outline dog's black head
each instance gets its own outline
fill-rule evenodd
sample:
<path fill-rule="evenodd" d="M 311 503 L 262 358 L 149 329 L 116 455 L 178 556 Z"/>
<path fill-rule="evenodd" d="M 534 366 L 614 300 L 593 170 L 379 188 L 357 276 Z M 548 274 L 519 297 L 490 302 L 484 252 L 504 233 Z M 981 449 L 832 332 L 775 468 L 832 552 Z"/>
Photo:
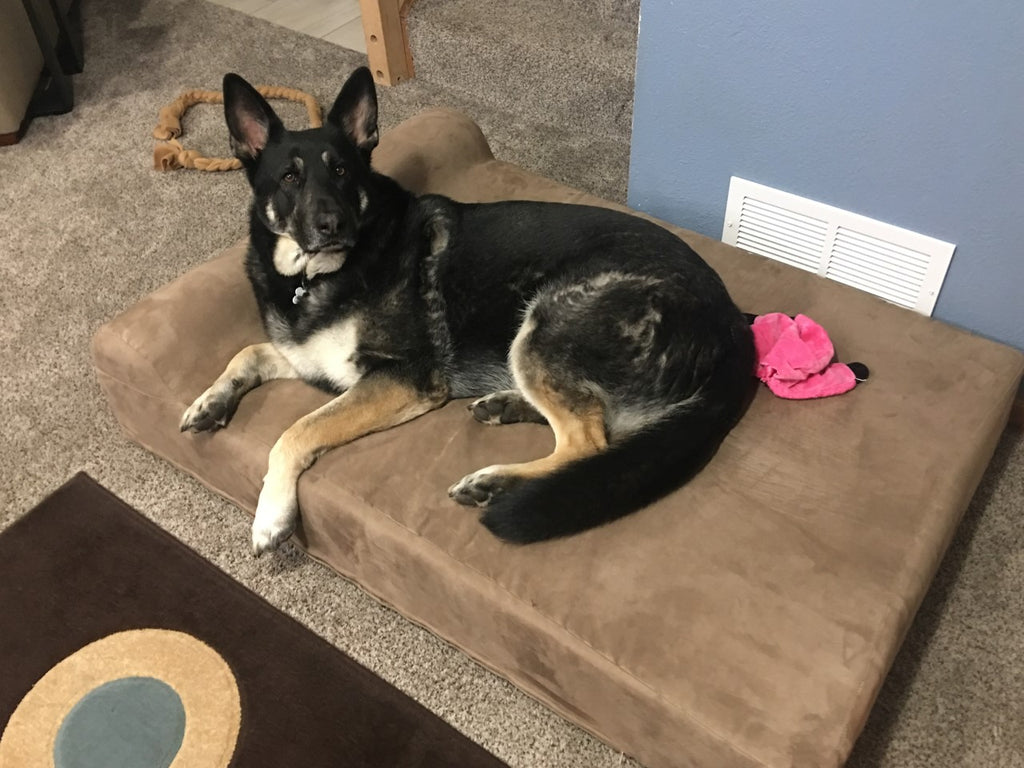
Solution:
<path fill-rule="evenodd" d="M 228 73 L 223 82 L 225 113 L 234 153 L 242 161 L 253 189 L 255 211 L 268 230 L 295 242 L 296 260 L 309 259 L 318 254 L 337 255 L 338 265 L 358 238 L 361 219 L 367 208 L 370 154 L 378 142 L 377 99 L 371 73 L 365 67 L 356 70 L 345 83 L 321 128 L 289 132 L 261 94 L 240 76 Z"/>

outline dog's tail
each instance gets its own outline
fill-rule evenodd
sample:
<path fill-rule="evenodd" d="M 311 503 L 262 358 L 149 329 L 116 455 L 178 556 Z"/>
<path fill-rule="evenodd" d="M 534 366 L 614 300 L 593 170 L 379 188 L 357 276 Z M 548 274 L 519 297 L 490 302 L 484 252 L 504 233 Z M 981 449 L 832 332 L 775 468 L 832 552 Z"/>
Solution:
<path fill-rule="evenodd" d="M 530 479 L 508 489 L 493 499 L 484 511 L 481 522 L 499 538 L 516 543 L 530 543 L 573 534 L 610 522 L 640 509 L 679 487 L 696 475 L 713 456 L 722 441 L 748 405 L 754 381 L 749 375 L 742 377 L 743 388 L 734 380 L 730 392 L 718 392 L 714 402 L 701 401 L 682 408 L 672 415 L 609 445 L 605 451 L 573 462 L 545 476 Z"/>

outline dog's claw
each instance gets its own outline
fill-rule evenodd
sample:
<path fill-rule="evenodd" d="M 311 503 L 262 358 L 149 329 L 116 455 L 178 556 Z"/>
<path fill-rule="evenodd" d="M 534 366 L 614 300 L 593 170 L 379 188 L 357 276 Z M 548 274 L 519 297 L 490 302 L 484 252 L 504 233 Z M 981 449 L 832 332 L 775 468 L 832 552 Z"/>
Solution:
<path fill-rule="evenodd" d="M 508 390 L 493 393 L 475 400 L 468 404 L 467 408 L 476 420 L 484 424 L 493 425 L 500 425 L 524 422 L 547 423 L 545 418 L 517 391 Z"/>
<path fill-rule="evenodd" d="M 184 433 L 190 431 L 194 432 L 213 431 L 223 428 L 227 422 L 223 419 L 219 420 L 213 419 L 208 413 L 200 413 L 189 417 L 188 412 L 180 425 L 180 432 Z"/>
<path fill-rule="evenodd" d="M 449 488 L 448 495 L 457 503 L 468 506 L 486 507 L 497 496 L 521 480 L 515 476 L 493 471 L 490 467 L 466 476 Z"/>
<path fill-rule="evenodd" d="M 293 525 L 288 528 L 277 531 L 266 531 L 268 530 L 257 531 L 254 527 L 252 537 L 252 549 L 254 557 L 258 558 L 266 552 L 274 551 L 294 534 L 295 526 Z"/>
<path fill-rule="evenodd" d="M 464 485 L 461 483 L 449 489 L 449 496 L 458 503 L 467 506 L 485 506 L 490 499 L 490 494 L 482 491 L 471 485 Z"/>
<path fill-rule="evenodd" d="M 195 432 L 212 431 L 225 427 L 237 406 L 237 400 L 223 395 L 218 396 L 212 388 L 196 399 L 193 403 L 184 413 L 179 427 L 181 432 L 191 431 Z"/>
<path fill-rule="evenodd" d="M 264 553 L 276 549 L 295 532 L 299 518 L 299 511 L 296 499 L 294 486 L 272 482 L 266 479 L 260 493 L 253 522 L 251 535 L 253 555 L 259 557 Z"/>
<path fill-rule="evenodd" d="M 503 423 L 501 418 L 502 410 L 500 404 L 495 403 L 493 398 L 482 398 L 469 404 L 469 409 L 473 415 L 474 419 L 484 424 L 495 425 Z"/>

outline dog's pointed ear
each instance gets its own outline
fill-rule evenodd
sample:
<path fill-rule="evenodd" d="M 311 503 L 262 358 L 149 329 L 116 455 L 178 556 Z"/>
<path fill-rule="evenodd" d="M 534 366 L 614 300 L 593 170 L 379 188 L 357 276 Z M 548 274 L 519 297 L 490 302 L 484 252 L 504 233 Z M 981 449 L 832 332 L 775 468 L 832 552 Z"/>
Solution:
<path fill-rule="evenodd" d="M 379 139 L 377 117 L 377 96 L 372 74 L 368 68 L 360 67 L 353 72 L 343 86 L 328 115 L 328 121 L 342 129 L 346 135 L 364 154 L 368 158 L 370 153 L 377 145 Z"/>
<path fill-rule="evenodd" d="M 231 138 L 231 143 L 234 154 L 244 161 L 256 159 L 266 146 L 270 138 L 277 135 L 284 130 L 283 124 L 268 103 L 256 89 L 241 77 L 233 73 L 228 73 L 223 80 L 223 88 L 225 115 Z"/>

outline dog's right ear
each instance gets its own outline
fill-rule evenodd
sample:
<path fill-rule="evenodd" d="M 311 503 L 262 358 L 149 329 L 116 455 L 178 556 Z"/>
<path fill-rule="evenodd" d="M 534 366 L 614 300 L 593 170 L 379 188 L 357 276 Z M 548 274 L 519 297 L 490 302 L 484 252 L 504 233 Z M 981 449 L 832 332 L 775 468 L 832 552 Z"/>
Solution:
<path fill-rule="evenodd" d="M 368 163 L 370 154 L 377 145 L 379 139 L 378 124 L 378 107 L 376 90 L 371 72 L 366 66 L 356 69 L 345 82 L 328 114 L 328 121 L 341 128 L 347 137 L 363 154 Z"/>
<path fill-rule="evenodd" d="M 284 130 L 283 124 L 263 96 L 251 85 L 237 74 L 229 73 L 223 78 L 223 90 L 226 121 L 230 132 L 232 149 L 235 155 L 243 161 L 256 159 L 266 146 L 269 140 Z"/>

